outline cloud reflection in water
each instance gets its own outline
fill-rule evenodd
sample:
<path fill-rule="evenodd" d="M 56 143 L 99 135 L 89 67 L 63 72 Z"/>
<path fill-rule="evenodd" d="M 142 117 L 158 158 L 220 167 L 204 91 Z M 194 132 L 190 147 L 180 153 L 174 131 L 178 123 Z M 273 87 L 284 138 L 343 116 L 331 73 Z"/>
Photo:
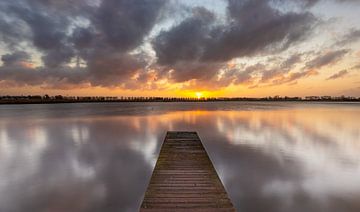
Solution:
<path fill-rule="evenodd" d="M 286 105 L 279 107 L 256 108 L 252 110 L 234 109 L 233 105 L 227 109 L 227 103 L 222 103 L 221 110 L 212 109 L 209 105 L 185 105 L 185 110 L 178 110 L 181 105 L 172 110 L 166 104 L 156 103 L 150 109 L 148 105 L 136 105 L 137 110 L 144 110 L 144 113 L 121 113 L 121 105 L 86 105 L 69 107 L 60 105 L 52 106 L 28 106 L 28 112 L 22 112 L 24 116 L 20 117 L 13 114 L 18 110 L 7 108 L 0 108 L 7 115 L 1 114 L 0 123 L 0 211 L 136 211 L 140 204 L 162 143 L 166 130 L 197 130 L 238 211 L 360 211 L 360 134 L 360 107 L 345 105 L 328 106 L 324 105 Z M 87 107 L 80 117 L 74 116 L 80 107 Z M 40 113 L 41 109 L 32 107 L 45 107 L 46 115 Z M 63 106 L 67 112 L 56 116 Z"/>

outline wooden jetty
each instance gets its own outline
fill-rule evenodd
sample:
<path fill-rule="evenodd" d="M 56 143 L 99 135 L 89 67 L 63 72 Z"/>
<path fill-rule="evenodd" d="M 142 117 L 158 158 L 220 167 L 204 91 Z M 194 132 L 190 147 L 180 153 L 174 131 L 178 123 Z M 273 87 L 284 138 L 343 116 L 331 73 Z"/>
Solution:
<path fill-rule="evenodd" d="M 236 211 L 227 194 L 224 187 L 219 178 L 213 165 L 196 132 L 167 132 L 164 143 L 163 144 L 145 196 L 140 209 L 141 212 L 147 212 L 158 211 L 162 212 L 169 211 Z"/>

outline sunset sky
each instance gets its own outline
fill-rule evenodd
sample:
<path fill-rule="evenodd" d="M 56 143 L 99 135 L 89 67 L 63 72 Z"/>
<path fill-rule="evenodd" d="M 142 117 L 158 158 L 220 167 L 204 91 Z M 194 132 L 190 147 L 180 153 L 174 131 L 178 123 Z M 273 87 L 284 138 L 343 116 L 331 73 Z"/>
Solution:
<path fill-rule="evenodd" d="M 149 0 L 0 0 L 0 95 L 57 94 L 67 95 L 106 96 L 162 96 L 191 97 L 238 96 L 255 97 L 272 96 L 343 95 L 360 96 L 360 0 Z"/>

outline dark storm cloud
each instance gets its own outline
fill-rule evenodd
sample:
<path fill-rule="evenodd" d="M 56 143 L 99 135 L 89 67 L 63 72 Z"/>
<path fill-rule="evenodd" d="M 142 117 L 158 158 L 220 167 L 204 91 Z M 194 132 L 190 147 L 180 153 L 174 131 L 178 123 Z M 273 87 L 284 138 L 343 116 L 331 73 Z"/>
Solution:
<path fill-rule="evenodd" d="M 318 20 L 307 8 L 315 4 L 317 0 L 302 0 L 294 3 L 301 8 L 300 12 L 286 12 L 277 8 L 276 3 L 286 3 L 282 0 L 246 0 L 242 1 L 228 0 L 224 19 L 217 14 L 202 7 L 183 6 L 175 19 L 170 15 L 178 12 L 173 8 L 180 3 L 163 0 L 102 0 L 98 1 L 44 0 L 6 0 L 0 2 L 0 45 L 4 46 L 3 65 L 0 69 L 1 81 L 9 80 L 21 85 L 39 85 L 49 87 L 72 87 L 78 83 L 92 86 L 137 88 L 145 84 L 144 79 L 153 80 L 166 79 L 172 82 L 184 82 L 195 79 L 198 84 L 208 85 L 215 83 L 220 86 L 251 82 L 257 73 L 264 82 L 289 72 L 296 63 L 300 62 L 301 56 L 296 55 L 279 65 L 278 69 L 250 71 L 243 67 L 230 68 L 227 64 L 231 59 L 236 58 L 268 55 L 274 53 L 279 53 L 308 38 Z M 327 63 L 341 57 L 341 52 L 339 56 L 328 55 L 308 63 L 309 67 L 320 67 Z M 157 34 L 150 34 L 157 24 L 166 24 L 169 18 L 177 24 L 167 26 Z M 31 49 L 31 53 L 21 59 L 21 52 Z M 153 48 L 157 61 L 149 52 L 149 46 Z M 31 60 L 41 58 L 41 65 Z M 151 45 L 141 46 L 150 40 Z M 347 39 L 355 39 L 356 33 Z M 148 67 L 156 71 L 151 72 Z"/>
<path fill-rule="evenodd" d="M 54 49 L 50 50 L 45 53 L 47 54 L 43 56 L 42 59 L 46 67 L 55 67 L 60 66 L 63 64 L 71 62 L 71 60 L 75 55 L 75 54 L 72 48 L 64 45 L 64 46 Z"/>
<path fill-rule="evenodd" d="M 360 3 L 360 1 L 358 0 L 292 0 L 292 1 L 305 7 L 306 8 L 312 7 L 313 6 L 320 2 L 325 2 L 330 1 L 340 3 Z M 278 1 L 283 3 L 290 0 L 275 0 L 276 3 Z"/>
<path fill-rule="evenodd" d="M 26 33 L 26 25 L 22 22 L 19 20 L 10 20 L 6 18 L 6 14 L 2 14 L 0 9 L 0 27 L 1 31 L 0 36 L 0 44 L 2 43 L 7 47 L 11 49 L 15 49 L 13 48 L 18 45 L 20 41 L 29 39 L 29 35 L 27 34 Z M 0 7 L 3 7 L 2 3 L 0 1 Z"/>
<path fill-rule="evenodd" d="M 305 68 L 310 69 L 318 69 L 330 64 L 338 62 L 341 59 L 350 51 L 346 49 L 342 49 L 344 50 L 339 50 L 327 52 L 328 53 L 318 55 L 317 57 L 312 60 L 307 62 Z"/>
<path fill-rule="evenodd" d="M 187 81 L 193 79 L 201 80 L 203 81 L 212 79 L 217 73 L 218 73 L 219 69 L 223 67 L 223 64 L 219 63 L 206 63 L 190 62 L 192 61 L 184 63 L 180 62 L 173 66 L 172 67 L 175 71 L 171 72 L 171 79 L 175 81 L 176 82 L 182 82 Z"/>
<path fill-rule="evenodd" d="M 89 78 L 88 79 L 93 85 L 98 86 L 107 86 L 112 87 L 120 84 L 126 83 L 137 71 L 145 66 L 146 62 L 141 60 L 139 57 L 127 54 L 109 52 L 109 50 L 101 51 L 99 48 L 99 51 L 95 53 L 91 57 L 88 63 Z"/>
<path fill-rule="evenodd" d="M 313 6 L 314 5 L 320 1 L 318 0 L 302 0 L 303 4 L 307 7 Z"/>
<path fill-rule="evenodd" d="M 9 15 L 14 21 L 20 21 L 26 25 L 29 31 L 23 33 L 28 33 L 31 35 L 30 39 L 30 43 L 43 53 L 43 57 L 42 57 L 44 65 L 50 67 L 56 67 L 69 62 L 74 55 L 74 50 L 66 40 L 67 36 L 67 32 L 66 31 L 70 23 L 69 17 L 64 15 L 60 16 L 59 14 L 53 14 L 46 10 L 44 10 L 44 6 L 39 4 L 39 2 L 15 1 L 4 5 L 4 8 Z M 22 39 L 18 42 L 24 41 Z"/>
<path fill-rule="evenodd" d="M 59 88 L 66 87 L 70 84 L 80 84 L 84 82 L 87 77 L 86 71 L 82 69 L 60 68 L 52 68 L 51 70 L 43 67 L 34 69 L 34 68 L 27 67 L 21 64 L 13 64 L 15 65 L 4 66 L 0 68 L 0 79 L 5 79 L 12 82 L 16 85 L 20 86 L 27 85 L 42 85 L 46 82 L 62 82 L 59 84 Z"/>
<path fill-rule="evenodd" d="M 288 2 L 295 3 L 297 5 L 302 7 L 306 9 L 311 7 L 315 5 L 322 0 L 274 0 L 272 1 L 279 4 L 290 3 Z"/>
<path fill-rule="evenodd" d="M 85 48 L 90 47 L 95 40 L 94 40 L 96 36 L 95 33 L 94 29 L 87 27 L 88 28 L 82 27 L 77 27 L 73 32 L 70 38 L 70 42 L 73 43 L 76 49 L 81 50 Z"/>
<path fill-rule="evenodd" d="M 203 8 L 198 8 L 196 13 L 182 22 L 167 31 L 163 31 L 153 40 L 153 46 L 157 56 L 159 64 L 169 68 L 167 70 L 174 70 L 174 74 L 181 71 L 177 69 L 178 64 L 188 62 L 187 68 L 193 64 L 206 63 L 224 63 L 234 58 L 281 51 L 286 49 L 291 45 L 306 38 L 316 20 L 312 14 L 306 12 L 302 13 L 283 13 L 271 6 L 269 1 L 264 0 L 248 1 L 239 1 L 229 0 L 227 10 L 227 21 L 226 25 L 217 23 L 212 13 Z M 192 66 L 192 75 L 216 75 L 218 72 L 205 69 L 198 69 Z M 189 78 L 180 78 L 175 81 L 181 81 Z"/>
<path fill-rule="evenodd" d="M 153 44 L 160 64 L 172 64 L 177 61 L 186 60 L 213 61 L 226 61 L 235 57 L 250 56 L 268 50 L 281 49 L 285 49 L 291 44 L 304 38 L 307 33 L 316 19 L 309 13 L 283 13 L 271 7 L 268 1 L 263 0 L 249 1 L 243 2 L 230 0 L 228 8 L 228 25 L 213 25 L 213 22 L 203 17 L 212 17 L 207 10 L 206 15 L 190 17 L 168 31 L 161 32 L 155 40 Z M 177 52 L 172 50 L 177 48 Z"/>
<path fill-rule="evenodd" d="M 99 5 L 93 4 L 89 1 L 68 1 L 40 0 L 31 1 L 23 0 L 1 2 L 0 16 L 5 18 L 1 18 L 0 25 L 8 28 L 1 32 L 1 41 L 17 49 L 21 48 L 20 43 L 25 43 L 32 46 L 41 53 L 41 57 L 44 67 L 33 69 L 29 67 L 11 65 L 9 55 L 3 55 L 4 66 L 0 68 L 1 80 L 11 80 L 19 84 L 41 85 L 49 83 L 59 85 L 69 83 L 89 83 L 95 86 L 123 86 L 135 74 L 146 66 L 145 58 L 129 52 L 141 45 L 143 40 L 155 24 L 162 8 L 166 1 L 162 0 L 151 0 L 117 1 L 113 0 L 101 1 Z M 68 67 L 69 63 L 75 61 L 77 67 Z M 21 26 L 25 26 L 25 30 L 18 30 Z M 15 36 L 15 32 L 24 34 Z"/>
<path fill-rule="evenodd" d="M 179 61 L 192 61 L 195 59 L 200 57 L 203 53 L 202 46 L 206 45 L 206 40 L 211 38 L 208 34 L 210 31 L 210 25 L 214 20 L 214 14 L 204 8 L 195 8 L 192 16 L 186 19 L 178 25 L 172 28 L 168 31 L 162 31 L 155 39 L 153 43 L 154 49 L 156 52 L 158 59 L 158 63 L 162 65 L 170 65 L 174 64 Z"/>
<path fill-rule="evenodd" d="M 332 80 L 336 79 L 341 78 L 348 74 L 348 71 L 347 70 L 343 70 L 341 71 L 340 71 L 334 74 L 327 78 L 327 80 Z"/>
<path fill-rule="evenodd" d="M 210 29 L 210 25 L 214 22 L 215 18 L 213 13 L 201 7 L 193 8 L 192 16 L 186 19 L 178 25 L 172 28 L 168 31 L 163 31 L 157 36 L 153 42 L 154 49 L 158 58 L 158 63 L 165 74 L 170 70 L 173 70 L 170 75 L 172 80 L 176 82 L 184 82 L 192 79 L 205 80 L 212 79 L 225 64 L 215 61 L 214 62 L 210 61 L 206 63 L 197 60 L 201 55 L 203 50 L 199 48 L 201 45 L 205 45 L 206 39 L 211 39 L 207 34 Z"/>
<path fill-rule="evenodd" d="M 115 0 L 105 0 L 100 6 L 94 19 L 95 24 L 103 33 L 106 42 L 118 48 L 122 51 L 128 50 L 138 46 L 142 41 L 143 37 L 149 32 L 155 23 L 159 13 L 160 8 L 164 4 L 164 0 L 138 0 L 134 1 L 122 0 L 123 1 Z"/>
<path fill-rule="evenodd" d="M 11 54 L 6 54 L 1 57 L 1 59 L 3 63 L 4 66 L 10 66 L 18 64 L 20 62 L 24 62 L 30 59 L 30 57 L 28 53 L 22 51 L 18 51 Z"/>
<path fill-rule="evenodd" d="M 222 29 L 213 31 L 214 37 L 213 42 L 211 42 L 205 47 L 205 51 L 203 55 L 203 59 L 208 60 L 217 60 L 224 61 L 236 57 L 251 56 L 260 53 L 271 51 L 285 50 L 292 44 L 303 39 L 307 34 L 316 20 L 310 13 L 282 13 L 270 6 L 269 1 L 262 0 L 250 1 L 241 4 L 236 1 L 231 0 L 228 7 L 230 24 Z"/>
<path fill-rule="evenodd" d="M 32 68 L 20 63 L 10 63 L 1 67 L 0 68 L 0 79 L 5 79 L 11 81 L 20 86 L 25 85 L 40 85 L 50 88 L 60 88 L 60 89 L 76 87 L 75 84 L 81 86 L 89 83 L 93 86 L 113 87 L 120 86 L 126 87 L 127 80 L 140 68 L 144 65 L 139 61 L 137 57 L 133 56 L 119 54 L 119 55 L 112 54 L 110 58 L 109 55 L 102 57 L 96 56 L 88 68 L 83 68 L 79 67 L 75 68 L 67 67 L 48 68 L 44 67 Z"/>

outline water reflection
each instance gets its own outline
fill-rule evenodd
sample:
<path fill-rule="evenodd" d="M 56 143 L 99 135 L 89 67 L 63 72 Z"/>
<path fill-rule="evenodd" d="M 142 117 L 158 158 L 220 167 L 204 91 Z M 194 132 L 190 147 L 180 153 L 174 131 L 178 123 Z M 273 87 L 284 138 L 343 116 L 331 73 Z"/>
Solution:
<path fill-rule="evenodd" d="M 0 211 L 137 211 L 145 191 L 166 130 L 194 130 L 198 131 L 232 200 L 239 211 L 360 211 L 360 121 L 360 107 L 356 105 L 323 105 L 283 104 L 271 105 L 250 103 L 245 107 L 237 106 L 233 103 L 203 104 L 174 104 L 135 104 L 136 110 L 131 110 L 131 105 L 104 104 L 58 105 L 23 106 L 19 117 L 20 106 L 0 106 Z M 79 112 L 79 116 L 73 115 Z"/>

